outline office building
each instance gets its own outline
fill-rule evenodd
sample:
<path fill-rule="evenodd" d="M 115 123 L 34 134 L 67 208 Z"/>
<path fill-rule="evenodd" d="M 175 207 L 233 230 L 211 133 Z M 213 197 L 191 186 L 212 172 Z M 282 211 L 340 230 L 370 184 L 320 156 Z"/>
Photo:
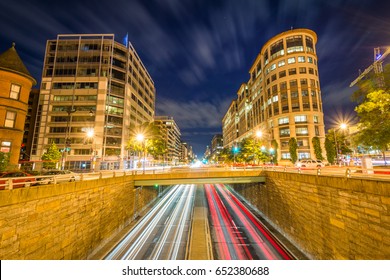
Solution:
<path fill-rule="evenodd" d="M 42 77 L 40 100 L 31 159 L 39 162 L 43 154 L 51 143 L 56 143 L 63 153 L 61 167 L 67 169 L 89 170 L 110 169 L 121 169 L 125 166 L 129 166 L 127 157 L 126 144 L 130 138 L 130 131 L 145 122 L 153 121 L 155 109 L 155 87 L 152 79 L 132 45 L 126 40 L 123 44 L 116 41 L 114 34 L 94 34 L 78 35 L 58 35 L 56 39 L 47 41 Z"/>

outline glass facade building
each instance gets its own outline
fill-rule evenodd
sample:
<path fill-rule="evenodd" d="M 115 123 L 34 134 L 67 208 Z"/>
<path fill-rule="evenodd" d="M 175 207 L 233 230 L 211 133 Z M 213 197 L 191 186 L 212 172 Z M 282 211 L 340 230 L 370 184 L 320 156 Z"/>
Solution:
<path fill-rule="evenodd" d="M 116 42 L 113 34 L 90 34 L 86 35 L 58 35 L 56 39 L 47 41 L 42 77 L 39 106 L 32 150 L 32 160 L 38 161 L 51 143 L 56 143 L 63 153 L 62 168 L 69 169 L 117 169 L 129 166 L 127 152 L 125 148 L 130 136 L 131 129 L 145 122 L 152 122 L 155 110 L 155 87 L 153 81 L 132 45 L 128 42 L 122 43 Z"/>

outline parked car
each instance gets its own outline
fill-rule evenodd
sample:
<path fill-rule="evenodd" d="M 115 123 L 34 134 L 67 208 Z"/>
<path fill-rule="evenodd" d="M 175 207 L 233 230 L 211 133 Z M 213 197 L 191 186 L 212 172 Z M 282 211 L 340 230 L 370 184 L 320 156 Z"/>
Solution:
<path fill-rule="evenodd" d="M 323 167 L 326 165 L 320 160 L 314 160 L 308 159 L 306 160 L 301 160 L 296 163 L 296 166 L 299 167 Z"/>
<path fill-rule="evenodd" d="M 51 171 L 47 171 L 43 172 L 41 177 L 37 178 L 38 185 L 39 184 L 51 184 L 63 182 L 72 182 L 77 180 L 81 180 L 79 174 L 73 172 L 68 170 L 49 170 Z"/>
<path fill-rule="evenodd" d="M 5 189 L 6 185 L 8 185 L 8 179 L 12 179 L 13 187 L 14 188 L 29 187 L 32 185 L 36 184 L 36 179 L 30 174 L 26 172 L 20 171 L 15 171 L 11 172 L 5 172 L 0 174 L 0 189 Z"/>

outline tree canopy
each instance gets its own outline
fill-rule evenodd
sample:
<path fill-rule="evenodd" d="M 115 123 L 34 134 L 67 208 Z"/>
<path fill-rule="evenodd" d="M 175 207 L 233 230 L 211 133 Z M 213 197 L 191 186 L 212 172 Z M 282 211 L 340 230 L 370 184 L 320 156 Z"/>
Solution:
<path fill-rule="evenodd" d="M 381 151 L 384 153 L 390 143 L 390 92 L 382 90 L 377 90 L 367 94 L 366 100 L 355 108 L 356 111 L 360 119 L 359 125 L 360 131 L 356 137 L 357 141 L 365 145 Z"/>

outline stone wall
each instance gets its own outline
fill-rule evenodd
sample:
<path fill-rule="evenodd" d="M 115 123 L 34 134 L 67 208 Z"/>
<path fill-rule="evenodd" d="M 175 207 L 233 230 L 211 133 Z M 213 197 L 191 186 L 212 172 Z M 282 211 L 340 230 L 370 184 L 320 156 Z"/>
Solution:
<path fill-rule="evenodd" d="M 0 259 L 86 259 L 94 250 L 110 240 L 116 233 L 133 220 L 135 210 L 138 211 L 157 196 L 157 190 L 151 187 L 136 190 L 131 176 L 104 179 L 34 187 L 0 191 Z"/>
<path fill-rule="evenodd" d="M 371 180 L 352 178 L 309 175 L 267 171 L 266 184 L 237 185 L 235 189 L 260 210 L 266 219 L 286 237 L 312 259 L 390 259 L 390 181 Z"/>

